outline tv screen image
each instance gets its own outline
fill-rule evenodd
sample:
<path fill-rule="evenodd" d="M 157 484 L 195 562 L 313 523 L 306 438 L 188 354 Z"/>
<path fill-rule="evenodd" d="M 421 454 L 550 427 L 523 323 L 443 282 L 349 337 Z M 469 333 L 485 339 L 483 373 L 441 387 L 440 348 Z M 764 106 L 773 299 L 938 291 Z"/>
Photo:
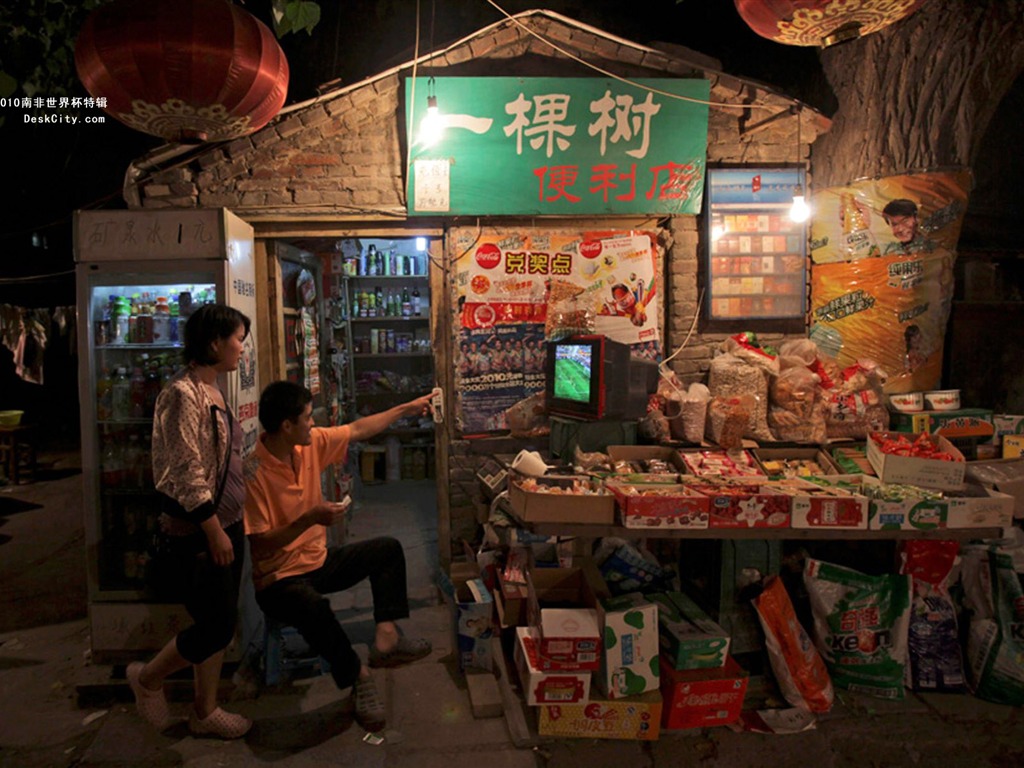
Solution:
<path fill-rule="evenodd" d="M 592 349 L 589 345 L 569 344 L 560 344 L 555 347 L 555 361 L 553 391 L 555 397 L 585 403 L 590 401 L 593 371 L 593 360 Z"/>
<path fill-rule="evenodd" d="M 630 346 L 601 335 L 580 335 L 547 342 L 545 369 L 545 395 L 547 411 L 552 414 L 582 420 L 621 419 L 640 420 L 645 414 L 649 395 L 657 390 L 658 364 L 654 361 L 632 356 Z"/>

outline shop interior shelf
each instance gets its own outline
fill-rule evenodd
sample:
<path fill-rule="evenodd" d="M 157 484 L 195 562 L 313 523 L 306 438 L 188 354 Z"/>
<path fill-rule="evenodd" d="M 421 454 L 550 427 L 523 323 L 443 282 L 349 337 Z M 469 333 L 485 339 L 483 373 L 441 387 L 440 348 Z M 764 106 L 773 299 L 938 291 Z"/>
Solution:
<path fill-rule="evenodd" d="M 996 539 L 1002 537 L 1002 528 L 947 529 L 923 530 L 838 530 L 775 528 L 742 528 L 738 529 L 716 528 L 693 530 L 641 529 L 607 525 L 555 523 L 541 523 L 533 522 L 528 525 L 537 534 L 548 536 L 554 535 L 587 538 L 617 537 L 622 538 L 705 539 L 859 540 L 928 539 L 950 540 Z"/>
<path fill-rule="evenodd" d="M 352 357 L 355 359 L 394 358 L 431 358 L 432 352 L 410 352 L 408 353 L 353 353 Z"/>

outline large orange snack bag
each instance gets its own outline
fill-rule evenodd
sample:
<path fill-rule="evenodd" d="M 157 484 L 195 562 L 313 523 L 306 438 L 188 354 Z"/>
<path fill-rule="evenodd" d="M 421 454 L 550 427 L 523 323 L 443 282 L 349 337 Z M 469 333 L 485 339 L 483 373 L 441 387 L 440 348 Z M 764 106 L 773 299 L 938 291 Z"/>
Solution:
<path fill-rule="evenodd" d="M 798 620 L 787 592 L 778 576 L 770 576 L 765 582 L 764 591 L 752 601 L 765 634 L 770 662 L 784 697 L 792 706 L 815 712 L 828 712 L 831 708 L 834 697 L 832 683 L 826 667 L 811 639 Z"/>

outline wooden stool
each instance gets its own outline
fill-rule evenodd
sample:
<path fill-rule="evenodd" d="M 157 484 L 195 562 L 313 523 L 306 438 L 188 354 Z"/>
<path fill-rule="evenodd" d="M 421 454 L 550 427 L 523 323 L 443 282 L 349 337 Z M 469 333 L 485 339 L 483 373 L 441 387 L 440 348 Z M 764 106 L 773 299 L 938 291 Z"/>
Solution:
<path fill-rule="evenodd" d="M 35 424 L 21 424 L 13 426 L 0 426 L 0 466 L 3 467 L 9 481 L 16 485 L 21 482 L 23 473 L 27 474 L 27 482 L 34 482 L 36 470 Z"/>
<path fill-rule="evenodd" d="M 307 647 L 295 628 L 265 618 L 264 649 L 264 681 L 267 686 L 274 686 L 280 683 L 285 673 L 289 674 L 299 669 L 311 669 L 320 674 L 330 673 L 330 663 Z M 295 639 L 305 647 L 304 653 L 288 652 L 289 640 Z"/>

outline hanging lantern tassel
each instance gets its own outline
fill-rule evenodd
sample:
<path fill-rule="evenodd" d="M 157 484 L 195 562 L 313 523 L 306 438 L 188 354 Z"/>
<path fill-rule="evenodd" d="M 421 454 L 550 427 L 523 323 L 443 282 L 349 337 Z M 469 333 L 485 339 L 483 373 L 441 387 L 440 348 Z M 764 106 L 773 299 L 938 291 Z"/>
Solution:
<path fill-rule="evenodd" d="M 106 99 L 106 111 L 129 127 L 173 142 L 194 143 L 234 139 L 257 131 L 278 113 L 286 100 L 289 75 L 287 59 L 272 32 L 248 12 L 224 0 L 119 0 L 95 9 L 86 20 L 76 41 L 75 62 L 78 75 L 90 96 Z"/>
<path fill-rule="evenodd" d="M 760 36 L 787 45 L 825 47 L 870 34 L 906 17 L 916 11 L 927 0 L 734 0 L 737 11 L 750 28 Z"/>

